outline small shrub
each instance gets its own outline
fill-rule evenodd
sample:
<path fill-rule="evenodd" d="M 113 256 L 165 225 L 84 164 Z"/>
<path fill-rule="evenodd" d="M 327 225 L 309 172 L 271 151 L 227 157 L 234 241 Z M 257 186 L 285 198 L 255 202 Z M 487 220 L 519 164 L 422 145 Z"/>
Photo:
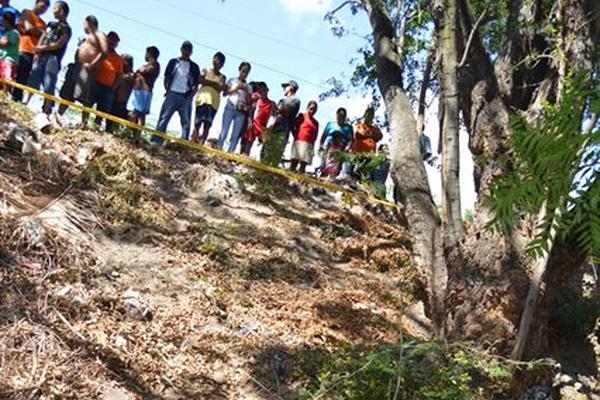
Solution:
<path fill-rule="evenodd" d="M 325 361 L 314 379 L 302 392 L 302 396 L 307 399 L 326 399 L 381 400 L 397 398 L 407 400 L 437 400 L 490 399 L 494 394 L 506 391 L 512 376 L 509 366 L 469 344 L 459 344 L 447 346 L 437 342 L 423 342 L 411 341 L 401 345 L 387 345 L 372 349 L 350 347 L 343 350 Z"/>

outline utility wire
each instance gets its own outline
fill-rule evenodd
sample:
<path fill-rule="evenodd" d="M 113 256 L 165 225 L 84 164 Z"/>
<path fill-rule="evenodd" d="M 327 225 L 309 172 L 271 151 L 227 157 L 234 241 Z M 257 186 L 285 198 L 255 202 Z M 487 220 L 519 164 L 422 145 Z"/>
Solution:
<path fill-rule="evenodd" d="M 159 27 L 133 18 L 94 4 L 86 0 L 75 0 L 78 2 L 100 11 L 116 16 L 133 23 L 182 40 L 189 40 L 195 44 L 213 51 L 221 51 L 229 57 L 243 61 L 248 61 L 248 59 L 235 54 L 226 52 L 212 46 L 206 44 Z M 328 90 L 331 89 L 320 84 L 315 83 L 308 80 L 268 66 L 252 60 L 252 64 L 261 67 L 266 70 L 288 78 L 293 78 L 294 80 L 308 84 L 322 90 Z"/>
<path fill-rule="evenodd" d="M 324 55 L 307 48 L 289 43 L 285 41 L 236 25 L 195 11 L 185 7 L 161 0 L 149 0 L 155 3 L 163 5 L 167 4 L 171 7 L 190 15 L 213 22 L 237 31 L 243 32 L 248 34 L 280 45 L 315 57 L 342 66 L 347 66 L 347 63 L 340 62 L 339 59 Z"/>

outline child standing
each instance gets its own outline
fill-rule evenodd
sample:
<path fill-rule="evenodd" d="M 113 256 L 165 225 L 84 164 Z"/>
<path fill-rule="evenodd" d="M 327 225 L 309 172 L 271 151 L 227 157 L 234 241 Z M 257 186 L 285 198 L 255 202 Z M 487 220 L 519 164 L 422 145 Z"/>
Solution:
<path fill-rule="evenodd" d="M 17 68 L 19 60 L 19 48 L 20 36 L 16 29 L 16 17 L 14 13 L 11 12 L 7 12 L 2 15 L 2 26 L 5 33 L 0 39 L 0 79 L 3 79 L 7 81 L 14 81 L 17 74 Z M 0 89 L 8 90 L 8 86 L 2 85 L 0 83 Z"/>
<path fill-rule="evenodd" d="M 209 69 L 202 69 L 199 81 L 201 85 L 196 98 L 196 111 L 195 124 L 192 136 L 192 141 L 196 143 L 205 143 L 214 119 L 220 104 L 221 96 L 225 86 L 226 78 L 220 71 L 224 66 L 226 59 L 223 53 L 219 52 L 213 56 L 213 67 Z M 201 137 L 199 137 L 199 132 L 201 127 L 203 128 Z"/>
<path fill-rule="evenodd" d="M 341 164 L 337 157 L 340 152 L 344 151 L 345 147 L 344 139 L 341 131 L 334 131 L 326 142 L 328 150 L 326 154 L 326 160 L 324 160 L 324 165 L 322 171 L 323 176 L 327 177 L 332 180 L 336 178 L 340 174 Z"/>

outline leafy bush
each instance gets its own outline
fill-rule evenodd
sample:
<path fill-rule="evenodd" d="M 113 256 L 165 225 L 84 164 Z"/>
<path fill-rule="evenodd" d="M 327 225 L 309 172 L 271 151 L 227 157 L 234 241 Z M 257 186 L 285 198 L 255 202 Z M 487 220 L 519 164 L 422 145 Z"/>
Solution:
<path fill-rule="evenodd" d="M 380 400 L 389 399 L 420 400 L 491 399 L 495 394 L 505 392 L 512 378 L 512 372 L 508 365 L 470 344 L 463 343 L 451 345 L 435 342 L 423 342 L 411 341 L 400 345 L 386 345 L 373 349 L 351 347 L 343 350 L 335 356 L 325 361 L 316 377 L 304 390 L 303 397 L 307 399 L 327 399 Z"/>

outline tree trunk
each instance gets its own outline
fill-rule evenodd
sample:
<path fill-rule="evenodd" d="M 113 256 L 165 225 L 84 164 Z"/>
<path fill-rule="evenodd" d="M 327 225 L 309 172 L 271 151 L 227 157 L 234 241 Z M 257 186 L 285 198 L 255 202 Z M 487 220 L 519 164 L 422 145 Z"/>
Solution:
<path fill-rule="evenodd" d="M 420 150 L 420 141 L 415 117 L 408 97 L 402 89 L 401 74 L 401 62 L 399 50 L 396 45 L 394 29 L 384 3 L 380 0 L 372 0 L 363 2 L 372 27 L 377 61 L 377 75 L 378 85 L 386 106 L 386 113 L 390 124 L 392 156 L 392 177 L 405 207 L 404 211 L 412 238 L 415 264 L 426 284 L 432 319 L 438 336 L 442 336 L 447 282 L 447 271 L 444 257 L 441 230 L 441 223 L 433 200 Z"/>
<path fill-rule="evenodd" d="M 509 354 L 515 349 L 515 341 L 520 321 L 523 321 L 518 347 L 526 350 L 524 356 L 539 356 L 543 351 L 544 341 L 539 338 L 546 333 L 549 310 L 535 309 L 538 304 L 551 304 L 551 300 L 566 279 L 553 279 L 558 271 L 570 269 L 557 263 L 565 263 L 563 243 L 557 243 L 546 261 L 536 266 L 526 255 L 526 248 L 535 233 L 533 228 L 538 220 L 537 216 L 523 217 L 513 232 L 504 235 L 488 233 L 483 227 L 491 216 L 483 205 L 488 195 L 488 189 L 498 177 L 503 176 L 508 165 L 496 162 L 506 153 L 505 143 L 512 133 L 510 120 L 514 112 L 523 112 L 530 120 L 539 117 L 544 102 L 556 102 L 561 82 L 557 63 L 547 59 L 533 65 L 523 64 L 523 57 L 533 51 L 543 51 L 548 45 L 541 32 L 531 29 L 543 29 L 545 18 L 554 18 L 555 9 L 539 12 L 540 2 L 513 0 L 510 9 L 513 29 L 507 36 L 507 40 L 493 65 L 477 33 L 468 50 L 467 62 L 459 71 L 460 105 L 470 138 L 470 147 L 476 158 L 476 179 L 478 194 L 478 217 L 473 230 L 466 238 L 462 253 L 455 252 L 449 255 L 449 323 L 450 337 L 458 339 L 472 339 L 496 342 L 500 351 Z M 570 0 L 564 4 L 567 8 L 563 36 L 563 49 L 570 71 L 576 66 L 588 68 L 592 57 L 590 38 L 582 0 Z M 459 54 L 465 51 L 467 40 L 473 26 L 469 5 L 466 0 L 458 0 L 458 20 Z M 527 7 L 527 13 L 536 24 L 523 25 L 516 22 L 519 13 Z M 572 262 L 577 263 L 581 258 L 572 252 Z M 531 306 L 522 309 L 526 301 Z M 588 2 L 589 9 L 594 5 Z"/>
<path fill-rule="evenodd" d="M 458 62 L 456 32 L 457 27 L 456 0 L 446 0 L 440 27 L 441 27 L 442 73 L 441 81 L 442 87 L 442 101 L 444 105 L 444 113 L 442 129 L 443 144 L 442 151 L 442 221 L 445 238 L 445 243 L 448 248 L 454 247 L 464 236 L 464 229 L 462 219 L 460 181 L 459 114 L 457 72 Z"/>

